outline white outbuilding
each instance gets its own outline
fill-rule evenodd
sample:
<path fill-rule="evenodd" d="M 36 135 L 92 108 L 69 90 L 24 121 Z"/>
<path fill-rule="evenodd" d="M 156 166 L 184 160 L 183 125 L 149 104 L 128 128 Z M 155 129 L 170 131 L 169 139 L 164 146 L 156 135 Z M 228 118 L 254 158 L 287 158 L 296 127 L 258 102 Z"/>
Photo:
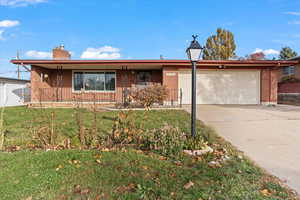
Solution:
<path fill-rule="evenodd" d="M 23 80 L 11 78 L 4 77 L 0 77 L 0 107 L 19 106 L 27 104 L 25 103 L 29 101 L 30 101 L 30 81 L 28 80 Z"/>

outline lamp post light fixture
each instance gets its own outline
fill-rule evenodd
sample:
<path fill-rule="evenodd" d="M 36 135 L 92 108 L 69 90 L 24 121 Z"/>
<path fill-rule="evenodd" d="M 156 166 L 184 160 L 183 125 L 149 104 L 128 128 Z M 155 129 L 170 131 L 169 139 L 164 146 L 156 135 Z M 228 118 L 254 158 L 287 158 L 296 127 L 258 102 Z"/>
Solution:
<path fill-rule="evenodd" d="M 193 40 L 190 45 L 187 49 L 186 52 L 188 57 L 192 64 L 192 96 L 191 121 L 191 133 L 192 137 L 195 137 L 196 135 L 196 81 L 197 67 L 197 63 L 200 59 L 201 53 L 203 49 L 197 40 L 198 35 L 192 35 L 193 39 Z"/>

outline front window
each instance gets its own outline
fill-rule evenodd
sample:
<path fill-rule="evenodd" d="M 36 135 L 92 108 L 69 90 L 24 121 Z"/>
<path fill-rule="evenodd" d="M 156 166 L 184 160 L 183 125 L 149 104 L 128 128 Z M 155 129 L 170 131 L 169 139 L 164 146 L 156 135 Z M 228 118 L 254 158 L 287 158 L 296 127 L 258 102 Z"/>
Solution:
<path fill-rule="evenodd" d="M 116 73 L 114 72 L 74 72 L 73 83 L 74 91 L 79 91 L 83 90 L 86 91 L 115 91 L 115 85 Z"/>
<path fill-rule="evenodd" d="M 139 71 L 137 74 L 137 83 L 140 85 L 146 85 L 150 82 L 152 81 L 152 75 L 151 71 Z"/>
<path fill-rule="evenodd" d="M 288 67 L 284 67 L 283 70 L 283 74 L 287 76 L 290 76 L 295 74 L 295 67 L 294 66 L 290 66 Z"/>

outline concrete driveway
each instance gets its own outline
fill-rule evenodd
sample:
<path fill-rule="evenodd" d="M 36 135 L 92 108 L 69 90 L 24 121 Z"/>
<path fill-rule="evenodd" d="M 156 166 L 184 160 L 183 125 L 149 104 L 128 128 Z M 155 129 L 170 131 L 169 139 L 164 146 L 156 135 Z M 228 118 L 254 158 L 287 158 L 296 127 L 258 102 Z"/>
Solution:
<path fill-rule="evenodd" d="M 197 117 L 201 120 L 215 128 L 218 133 L 238 148 L 243 151 L 257 163 L 272 174 L 278 177 L 287 183 L 293 189 L 300 193 L 300 107 L 283 105 L 279 105 L 275 107 L 259 106 L 229 106 L 207 105 L 199 105 L 197 108 Z M 186 110 L 190 111 L 190 106 L 186 106 Z"/>

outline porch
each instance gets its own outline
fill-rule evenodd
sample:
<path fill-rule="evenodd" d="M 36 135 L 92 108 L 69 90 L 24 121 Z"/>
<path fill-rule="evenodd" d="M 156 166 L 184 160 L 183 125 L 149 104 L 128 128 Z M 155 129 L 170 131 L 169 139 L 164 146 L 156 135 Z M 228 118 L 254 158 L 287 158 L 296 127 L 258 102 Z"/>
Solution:
<path fill-rule="evenodd" d="M 123 88 L 118 88 L 113 92 L 94 92 L 84 91 L 76 92 L 71 89 L 73 88 L 39 88 L 39 101 L 32 104 L 52 104 L 50 103 L 65 105 L 72 105 L 80 103 L 85 104 L 94 104 L 111 105 L 113 104 L 124 105 L 128 103 L 128 100 L 133 92 L 138 92 L 139 90 L 143 90 L 143 88 L 133 88 L 135 87 L 130 88 L 122 87 Z M 167 95 L 163 102 L 160 102 L 160 106 L 175 107 L 182 107 L 182 90 L 174 89 L 166 89 Z"/>
<path fill-rule="evenodd" d="M 95 67 L 86 69 L 82 66 L 69 68 L 66 67 L 48 68 L 37 66 L 32 66 L 31 75 L 32 96 L 31 101 L 31 105 L 36 104 L 47 104 L 52 103 L 63 105 L 72 104 L 80 102 L 84 104 L 89 104 L 93 103 L 100 104 L 126 104 L 128 99 L 132 93 L 143 89 L 153 85 L 165 85 L 167 95 L 163 102 L 159 102 L 160 105 L 175 107 L 182 105 L 182 91 L 178 87 L 177 81 L 170 85 L 170 80 L 178 77 L 168 75 L 168 78 L 163 74 L 170 74 L 168 70 L 164 70 L 162 66 L 148 66 L 147 68 L 138 66 L 128 67 L 117 66 L 109 67 Z"/>

